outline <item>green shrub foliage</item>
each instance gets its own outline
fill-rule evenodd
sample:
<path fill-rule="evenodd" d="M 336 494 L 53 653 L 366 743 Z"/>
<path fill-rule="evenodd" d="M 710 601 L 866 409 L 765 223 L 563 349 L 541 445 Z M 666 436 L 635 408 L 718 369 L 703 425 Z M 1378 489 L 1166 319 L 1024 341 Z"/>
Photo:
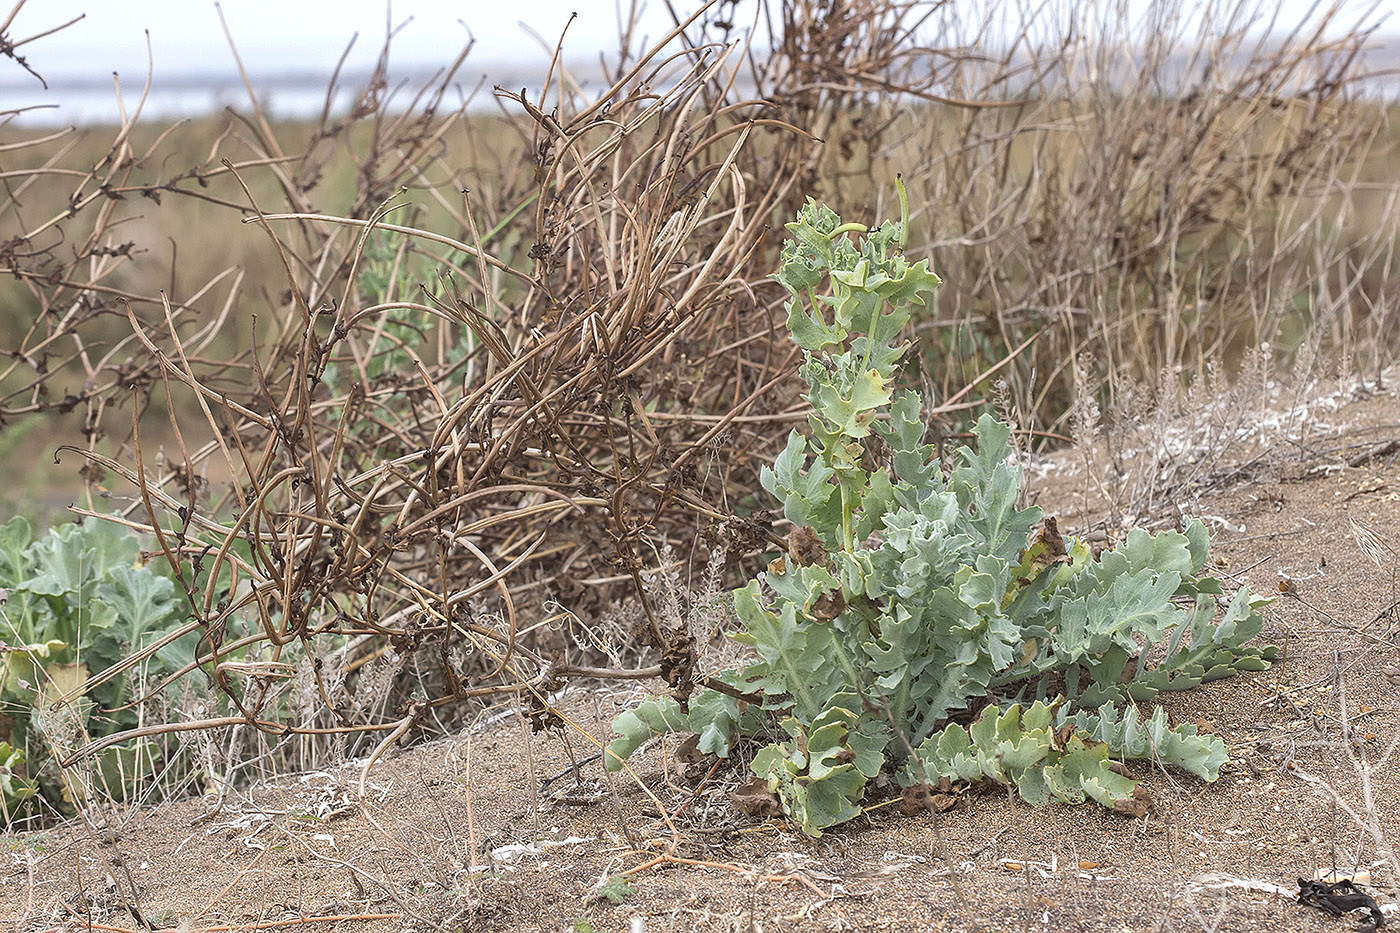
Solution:
<path fill-rule="evenodd" d="M 919 395 L 892 390 L 898 364 L 908 345 L 898 339 L 911 312 L 940 283 L 925 261 L 910 263 L 902 254 L 904 223 L 888 223 L 870 232 L 809 201 L 792 224 L 776 279 L 790 292 L 787 327 L 802 350 L 811 411 L 806 436 L 795 430 L 762 481 L 794 526 L 787 553 L 734 596 L 743 629 L 731 636 L 752 648 L 752 661 L 715 677 L 728 690 L 702 689 L 686 705 L 663 696 L 617 717 L 606 763 L 612 770 L 655 734 L 695 732 L 702 751 L 726 757 L 740 738 L 768 740 L 751 762 L 793 820 L 811 836 L 857 815 L 868 785 L 883 771 L 903 784 L 989 780 L 1013 787 L 1027 802 L 1129 803 L 1137 784 L 1116 761 L 1146 758 L 1214 781 L 1227 754 L 1222 740 L 1191 725 L 1170 726 L 1162 709 L 1143 717 L 1135 704 L 1244 670 L 1264 670 L 1276 651 L 1244 644 L 1260 632 L 1262 599 L 1242 589 L 1226 600 L 1219 580 L 1202 574 L 1210 540 L 1200 521 L 1154 535 L 1135 528 L 1120 546 L 1094 557 L 1082 542 L 1062 535 L 1038 508 L 1018 508 L 1020 481 L 1007 425 L 983 415 L 951 464 L 941 465 L 925 435 Z"/>
<path fill-rule="evenodd" d="M 61 707 L 59 699 L 76 693 L 92 676 L 105 672 L 136 650 L 167 636 L 184 621 L 188 606 L 172 581 L 143 563 L 137 537 L 115 523 L 88 518 L 81 524 L 65 524 L 34 540 L 27 520 L 17 516 L 0 527 L 0 727 L 0 765 L 0 820 L 8 821 L 40 788 L 40 781 L 21 773 L 33 769 L 36 773 L 49 755 L 35 755 L 36 749 L 68 752 L 87 737 L 108 735 L 137 724 L 137 712 L 128 706 L 135 681 L 153 681 L 193 664 L 197 636 L 193 633 L 171 640 L 139 669 L 108 679 Z M 153 767 L 151 747 L 138 742 L 110 748 L 98 761 L 112 790 L 118 792 L 136 769 Z"/>

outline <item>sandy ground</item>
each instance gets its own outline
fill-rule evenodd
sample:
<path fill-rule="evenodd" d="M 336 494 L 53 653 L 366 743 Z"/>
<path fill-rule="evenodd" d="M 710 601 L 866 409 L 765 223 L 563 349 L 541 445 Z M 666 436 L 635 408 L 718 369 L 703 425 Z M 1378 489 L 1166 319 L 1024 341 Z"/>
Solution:
<path fill-rule="evenodd" d="M 1215 560 L 1228 581 L 1282 594 L 1268 610 L 1265 637 L 1285 652 L 1274 668 L 1167 698 L 1173 721 L 1206 721 L 1226 739 L 1232 760 L 1214 785 L 1159 771 L 1147 777 L 1156 805 L 1145 818 L 1118 817 L 1095 806 L 1032 808 L 996 789 L 970 789 L 962 807 L 941 815 L 905 816 L 875 797 L 867 814 L 813 842 L 779 821 L 748 818 L 729 804 L 734 772 L 682 766 L 659 744 L 634 761 L 640 783 L 624 775 L 609 784 L 596 763 L 539 787 L 592 749 L 576 732 L 567 747 L 557 732 L 528 737 L 513 717 L 386 757 L 362 777 L 359 765 L 268 781 L 213 809 L 200 799 L 124 815 L 106 831 L 80 823 L 0 844 L 0 919 L 13 918 L 15 931 L 179 929 L 190 933 L 291 927 L 320 930 L 740 930 L 1321 931 L 1360 929 L 1360 913 L 1337 919 L 1296 903 L 1297 881 L 1333 869 L 1360 875 L 1382 904 L 1393 905 L 1399 883 L 1394 845 L 1400 846 L 1400 629 L 1393 550 L 1381 570 L 1357 547 L 1352 518 L 1378 531 L 1392 548 L 1400 521 L 1400 470 L 1386 442 L 1400 437 L 1400 403 L 1386 391 L 1337 408 L 1326 436 L 1252 461 L 1244 471 L 1198 476 L 1179 511 L 1204 516 L 1216 533 Z M 1104 530 L 1108 484 L 1077 454 L 1031 481 L 1032 493 L 1069 531 Z M 574 688 L 560 702 L 561 713 L 594 736 L 607 736 L 607 722 L 637 695 Z M 608 878 L 617 905 L 597 892 Z"/>

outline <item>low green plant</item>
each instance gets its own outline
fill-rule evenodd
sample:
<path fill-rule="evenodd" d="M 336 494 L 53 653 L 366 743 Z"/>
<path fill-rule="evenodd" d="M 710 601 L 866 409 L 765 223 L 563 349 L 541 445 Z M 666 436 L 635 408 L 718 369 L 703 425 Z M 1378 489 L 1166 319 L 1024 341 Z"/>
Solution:
<path fill-rule="evenodd" d="M 429 355 L 437 343 L 434 332 L 424 330 L 422 310 L 400 304 L 419 298 L 415 292 L 436 282 L 440 261 L 417 249 L 403 236 L 384 230 L 373 230 L 365 240 L 358 279 L 360 299 L 364 305 L 381 308 L 373 325 L 361 335 L 364 358 L 357 364 L 349 353 L 337 353 L 338 362 L 328 362 L 321 376 L 330 390 L 338 394 L 363 377 L 369 380 L 366 390 L 387 384 L 412 385 L 419 379 L 415 361 L 422 354 Z M 470 353 L 472 344 L 469 338 L 452 340 L 440 345 L 447 357 L 443 362 L 454 366 L 463 363 Z M 466 257 L 459 252 L 446 257 L 449 264 L 462 264 Z"/>
<path fill-rule="evenodd" d="M 776 279 L 791 293 L 786 324 L 803 353 L 810 431 L 794 433 L 761 482 L 795 527 L 786 553 L 733 597 L 743 629 L 731 637 L 753 649 L 753 659 L 689 699 L 655 698 L 617 717 L 605 764 L 614 771 L 649 738 L 667 732 L 695 732 L 701 751 L 727 757 L 740 738 L 770 739 L 751 762 L 793 820 L 811 836 L 855 816 L 868 786 L 883 771 L 907 785 L 988 779 L 1012 787 L 1029 803 L 1094 801 L 1133 812 L 1138 784 L 1115 759 L 1149 759 L 1214 781 L 1227 754 L 1222 740 L 1191 725 L 1171 726 L 1161 708 L 1144 718 L 1134 704 L 1245 670 L 1264 670 L 1276 651 L 1244 644 L 1261 631 L 1260 598 L 1242 589 L 1226 601 L 1220 581 L 1203 574 L 1210 540 L 1200 521 L 1154 535 L 1133 529 L 1119 548 L 1093 556 L 1083 542 L 1062 536 L 1038 508 L 1019 508 L 1020 480 L 1008 426 L 985 414 L 946 469 L 926 442 L 921 400 L 913 391 L 894 392 L 895 371 L 908 345 L 898 339 L 909 314 L 940 282 L 923 261 L 911 263 L 902 254 L 907 205 L 900 187 L 903 220 L 871 231 L 809 201 L 792 224 Z"/>
<path fill-rule="evenodd" d="M 172 581 L 143 563 L 138 538 L 115 523 L 92 519 L 56 527 L 36 540 L 26 519 L 16 517 L 0 527 L 0 611 L 0 733 L 17 749 L 28 748 L 31 763 L 48 757 L 33 754 L 38 747 L 52 751 L 86 735 L 104 736 L 136 724 L 136 711 L 122 708 L 131 698 L 133 675 L 113 677 L 59 708 L 59 698 L 76 693 L 93 675 L 103 673 L 134 651 L 168 634 L 184 620 L 186 605 Z M 109 749 L 98 761 L 113 788 L 121 788 L 153 754 L 149 746 L 129 743 Z M 152 680 L 192 663 L 197 636 L 190 634 L 168 644 L 132 674 Z M 36 780 L 14 777 L 25 756 L 5 761 L 6 745 L 0 744 L 0 776 L 10 767 L 9 783 L 0 782 L 6 814 L 12 814 L 39 789 Z"/>
<path fill-rule="evenodd" d="M 636 894 L 636 889 L 626 877 L 612 876 L 599 883 L 593 893 L 594 900 L 604 901 L 613 906 L 621 905 Z"/>
<path fill-rule="evenodd" d="M 19 807 L 38 792 L 37 780 L 21 776 L 26 757 L 20 749 L 13 748 L 8 742 L 0 742 L 0 824 L 9 826 L 19 811 Z"/>

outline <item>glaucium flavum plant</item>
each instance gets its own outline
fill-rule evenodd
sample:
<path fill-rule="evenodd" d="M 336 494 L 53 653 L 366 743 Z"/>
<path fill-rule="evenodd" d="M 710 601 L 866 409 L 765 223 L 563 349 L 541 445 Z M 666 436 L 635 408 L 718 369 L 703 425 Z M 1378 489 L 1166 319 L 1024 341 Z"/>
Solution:
<path fill-rule="evenodd" d="M 653 735 L 694 732 L 701 751 L 727 758 L 738 739 L 768 740 L 751 761 L 787 814 L 812 836 L 857 815 L 867 787 L 882 771 L 905 786 L 988 779 L 1012 787 L 1029 803 L 1086 801 L 1140 813 L 1135 781 L 1119 759 L 1149 759 L 1214 781 L 1227 755 L 1223 740 L 1190 724 L 1171 727 L 1162 708 L 1144 717 L 1135 704 L 1245 670 L 1264 670 L 1277 651 L 1243 644 L 1261 631 L 1260 598 L 1241 588 L 1227 602 L 1218 579 L 1202 575 L 1210 539 L 1200 521 L 1154 535 L 1134 528 L 1118 548 L 1093 557 L 1084 542 L 1062 536 L 1038 508 L 1017 509 L 1021 473 L 1011 460 L 1010 427 L 985 414 L 947 469 L 925 441 L 920 396 L 892 390 L 896 367 L 908 345 L 898 339 L 913 307 L 941 282 L 924 260 L 913 264 L 902 255 L 908 204 L 899 186 L 903 221 L 868 230 L 809 200 L 792 224 L 776 279 L 791 293 L 786 324 L 806 359 L 801 368 L 811 409 L 807 436 L 795 431 L 762 482 L 794 527 L 786 554 L 734 596 L 743 630 L 730 636 L 753 649 L 753 661 L 715 676 L 722 689 L 702 688 L 686 704 L 661 696 L 617 717 L 605 762 L 612 771 Z"/>

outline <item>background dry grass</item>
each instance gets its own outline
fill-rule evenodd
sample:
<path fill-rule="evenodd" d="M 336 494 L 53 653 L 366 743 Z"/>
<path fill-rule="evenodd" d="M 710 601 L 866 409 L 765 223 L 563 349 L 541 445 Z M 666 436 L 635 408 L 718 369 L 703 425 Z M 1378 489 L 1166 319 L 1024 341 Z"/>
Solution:
<path fill-rule="evenodd" d="M 200 711 L 142 729 L 242 730 L 213 777 L 227 778 L 247 760 L 302 765 L 453 727 L 470 701 L 513 697 L 552 725 L 546 697 L 572 676 L 705 675 L 695 660 L 724 614 L 685 596 L 690 579 L 757 570 L 776 533 L 756 476 L 801 416 L 780 291 L 769 284 L 783 224 L 808 195 L 855 219 L 885 218 L 896 172 L 905 176 L 916 208 L 909 251 L 929 256 L 948 284 L 916 328 L 921 350 L 907 380 L 929 388 L 945 435 L 992 396 L 1040 443 L 1065 439 L 1076 411 L 1121 417 L 1174 404 L 1190 384 L 1224 387 L 1249 357 L 1306 376 L 1339 365 L 1375 374 L 1394 348 L 1394 198 L 1386 108 L 1363 90 L 1367 22 L 1321 37 L 1337 10 L 1257 41 L 1246 31 L 1263 6 L 1156 4 L 1153 39 L 1137 45 L 1126 6 L 1091 24 L 1082 12 L 1019 5 L 1010 33 L 951 4 L 807 1 L 757 7 L 754 45 L 738 41 L 733 3 L 704 9 L 651 49 L 627 48 L 611 62 L 607 88 L 587 94 L 557 66 L 536 101 L 498 90 L 502 116 L 473 115 L 445 104 L 458 61 L 404 107 L 387 107 L 382 71 L 350 114 L 275 126 L 257 109 L 165 128 L 140 122 L 57 134 L 4 129 L 0 307 L 11 356 L 0 364 L 0 413 L 12 471 L 66 442 L 60 471 L 81 471 L 83 507 L 157 536 L 202 636 Z"/>

